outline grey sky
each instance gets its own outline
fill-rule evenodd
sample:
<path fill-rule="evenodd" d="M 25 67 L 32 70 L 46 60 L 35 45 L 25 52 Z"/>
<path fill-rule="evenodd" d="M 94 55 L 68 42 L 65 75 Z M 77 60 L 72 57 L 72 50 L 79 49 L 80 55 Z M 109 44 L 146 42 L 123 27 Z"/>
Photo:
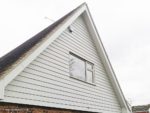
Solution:
<path fill-rule="evenodd" d="M 0 0 L 0 36 L 0 57 L 6 53 L 25 41 L 53 22 L 44 18 L 46 16 L 53 20 L 57 20 L 58 19 L 82 3 L 86 1 L 87 2 L 98 30 L 107 52 L 121 86 L 126 98 L 132 102 L 132 105 L 142 104 L 146 104 L 150 103 L 150 69 L 150 6 L 150 0 L 141 0 Z"/>

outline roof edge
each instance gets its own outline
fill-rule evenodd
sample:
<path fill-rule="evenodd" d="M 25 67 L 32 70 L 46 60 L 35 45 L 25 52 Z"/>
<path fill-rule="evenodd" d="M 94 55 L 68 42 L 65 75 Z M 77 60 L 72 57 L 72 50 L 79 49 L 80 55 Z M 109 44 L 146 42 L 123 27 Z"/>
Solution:
<path fill-rule="evenodd" d="M 93 30 L 92 34 L 94 34 L 93 36 L 97 38 L 97 41 L 94 42 L 99 44 L 96 44 L 100 46 L 96 49 L 100 50 L 101 48 L 100 54 L 98 55 L 103 56 L 103 62 L 105 65 L 106 70 L 108 67 L 107 73 L 108 71 L 109 70 L 108 76 L 109 75 L 111 74 L 111 76 L 113 80 L 114 84 L 115 82 L 115 87 L 118 89 L 116 89 L 118 93 L 116 94 L 119 94 L 123 103 L 124 103 L 124 107 L 130 111 L 130 109 L 127 103 L 121 88 L 119 84 L 118 80 L 112 67 L 111 63 L 109 59 L 106 51 L 103 44 L 99 34 L 97 30 L 96 26 L 94 22 L 89 9 L 87 4 L 85 4 L 87 8 L 87 11 L 91 20 L 88 20 L 91 21 L 91 25 L 92 27 L 93 25 Z M 125 111 L 124 108 L 123 111 Z M 89 23 L 90 23 L 90 22 L 87 22 Z"/>
<path fill-rule="evenodd" d="M 76 11 L 85 5 L 86 5 L 86 3 L 82 3 L 82 4 L 67 14 L 61 18 L 59 19 L 55 22 L 46 28 L 42 30 L 42 31 L 38 33 L 34 36 L 23 43 L 11 51 L 6 54 L 0 58 L 0 79 L 1 77 L 1 76 L 5 74 L 5 71 L 14 66 L 11 66 L 16 63 L 18 61 L 19 61 L 20 58 L 24 57 L 25 54 L 31 49 L 39 43 L 43 41 L 49 33 L 53 31 L 62 23 L 70 16 Z"/>

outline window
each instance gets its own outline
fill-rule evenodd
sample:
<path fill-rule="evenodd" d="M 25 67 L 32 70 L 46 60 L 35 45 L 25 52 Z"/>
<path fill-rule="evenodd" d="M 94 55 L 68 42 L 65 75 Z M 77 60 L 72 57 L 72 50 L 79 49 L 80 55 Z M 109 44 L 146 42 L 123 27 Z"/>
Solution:
<path fill-rule="evenodd" d="M 78 56 L 73 54 L 74 53 L 70 53 L 70 60 L 69 64 L 70 64 L 69 68 L 71 77 L 73 77 L 80 80 L 85 81 L 89 83 L 94 83 L 94 65 L 86 60 Z"/>

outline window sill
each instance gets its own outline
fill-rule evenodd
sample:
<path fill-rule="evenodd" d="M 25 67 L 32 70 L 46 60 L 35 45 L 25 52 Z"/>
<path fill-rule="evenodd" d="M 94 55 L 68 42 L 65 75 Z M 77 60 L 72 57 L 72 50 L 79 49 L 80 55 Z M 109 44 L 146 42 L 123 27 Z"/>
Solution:
<path fill-rule="evenodd" d="M 74 77 L 75 76 L 71 76 L 69 77 L 79 81 L 92 85 L 95 86 L 97 85 L 94 83 L 87 82 L 78 78 Z"/>

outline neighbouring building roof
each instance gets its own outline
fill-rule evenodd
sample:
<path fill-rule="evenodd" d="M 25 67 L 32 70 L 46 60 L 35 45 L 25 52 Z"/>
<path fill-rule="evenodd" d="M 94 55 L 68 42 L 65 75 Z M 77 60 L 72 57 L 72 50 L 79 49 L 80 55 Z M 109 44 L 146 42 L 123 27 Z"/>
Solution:
<path fill-rule="evenodd" d="M 148 111 L 150 108 L 150 104 L 146 105 L 133 106 L 132 109 L 133 112 L 142 111 Z"/>
<path fill-rule="evenodd" d="M 80 6 L 73 10 L 69 13 L 63 17 L 59 19 L 59 20 L 55 22 L 51 25 L 46 28 L 31 38 L 22 44 L 11 51 L 2 57 L 0 59 L 0 76 L 2 75 L 1 72 L 2 73 L 10 67 L 23 56 L 24 56 L 24 54 L 30 50 L 30 49 L 43 40 L 46 36 L 48 34 L 57 28 L 58 24 L 59 25 L 71 15 L 74 14 L 72 13 L 84 4 L 81 4 Z"/>

